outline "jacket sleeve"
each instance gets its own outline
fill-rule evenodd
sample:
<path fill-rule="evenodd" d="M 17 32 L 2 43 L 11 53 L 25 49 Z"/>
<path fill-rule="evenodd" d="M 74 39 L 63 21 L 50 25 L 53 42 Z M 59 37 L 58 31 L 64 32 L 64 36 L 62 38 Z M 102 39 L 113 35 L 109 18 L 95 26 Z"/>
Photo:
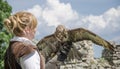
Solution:
<path fill-rule="evenodd" d="M 30 45 L 26 45 L 20 42 L 17 42 L 13 44 L 11 48 L 12 48 L 12 51 L 16 59 L 17 59 L 25 55 L 29 54 L 34 51 L 35 51 L 35 46 Z"/>
<path fill-rule="evenodd" d="M 15 45 L 14 43 L 13 52 L 15 54 L 16 60 L 18 60 L 20 65 L 22 69 L 40 69 L 40 57 L 38 52 L 37 51 L 36 49 L 35 51 L 36 47 L 37 46 L 28 45 L 21 43 L 16 43 Z"/>

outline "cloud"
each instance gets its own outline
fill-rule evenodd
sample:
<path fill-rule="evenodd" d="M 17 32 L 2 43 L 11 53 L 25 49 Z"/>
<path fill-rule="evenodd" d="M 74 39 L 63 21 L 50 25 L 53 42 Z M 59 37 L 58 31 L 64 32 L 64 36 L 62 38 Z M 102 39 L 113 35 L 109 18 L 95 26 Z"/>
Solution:
<path fill-rule="evenodd" d="M 62 3 L 58 0 L 47 0 L 47 1 L 43 8 L 42 6 L 38 5 L 33 6 L 33 8 L 27 10 L 32 13 L 37 17 L 39 25 L 38 23 L 38 32 L 37 30 L 38 34 L 35 36 L 39 37 L 38 39 L 43 37 L 44 36 L 48 35 L 54 32 L 55 31 L 55 27 L 60 24 L 62 24 L 69 28 L 74 28 L 83 27 L 88 29 L 98 34 L 103 35 L 108 35 L 115 36 L 111 34 L 113 33 L 120 34 L 119 31 L 120 33 L 120 27 L 119 29 L 120 23 L 120 6 L 119 6 L 116 8 L 112 8 L 107 10 L 107 11 L 100 15 L 88 15 L 86 16 L 82 15 L 73 9 L 70 3 Z"/>
<path fill-rule="evenodd" d="M 120 27 L 119 29 L 120 23 L 120 18 L 119 20 L 120 16 L 120 7 L 116 7 L 118 8 L 112 8 L 107 11 L 104 13 L 98 16 L 92 15 L 87 16 L 82 19 L 83 23 L 89 24 L 88 25 L 88 29 L 95 31 L 97 33 L 105 33 L 103 34 L 108 33 L 110 33 L 108 34 L 120 31 Z"/>
<path fill-rule="evenodd" d="M 42 9 L 43 11 L 42 7 L 38 6 L 40 5 L 37 5 L 33 6 L 33 8 L 26 10 L 32 13 L 38 18 L 40 18 L 42 15 Z"/>
<path fill-rule="evenodd" d="M 68 22 L 69 21 L 71 21 L 78 18 L 78 16 L 77 12 L 72 9 L 70 4 L 69 3 L 65 4 L 64 3 L 60 3 L 59 0 L 47 0 L 47 6 L 44 8 L 43 12 L 43 16 L 44 20 L 48 23 L 48 26 L 56 26 L 60 24 L 64 24 Z"/>
<path fill-rule="evenodd" d="M 60 24 L 66 25 L 70 23 L 68 22 L 71 22 L 78 19 L 79 17 L 76 11 L 74 11 L 69 3 L 65 4 L 64 3 L 60 3 L 59 0 L 47 0 L 47 4 L 46 2 L 45 7 L 40 7 L 42 6 L 38 5 L 33 6 L 33 8 L 26 10 L 32 13 L 37 17 L 38 21 L 38 28 L 39 32 L 38 30 L 37 35 L 42 36 L 42 37 L 46 35 L 51 34 L 53 32 L 54 32 L 56 26 Z"/>

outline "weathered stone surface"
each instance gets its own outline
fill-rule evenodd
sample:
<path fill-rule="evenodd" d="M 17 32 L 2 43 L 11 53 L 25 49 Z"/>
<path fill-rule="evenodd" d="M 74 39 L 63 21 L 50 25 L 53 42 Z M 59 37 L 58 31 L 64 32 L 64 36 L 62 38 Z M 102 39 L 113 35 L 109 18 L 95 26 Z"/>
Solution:
<path fill-rule="evenodd" d="M 83 41 L 82 41 L 74 43 L 73 44 L 80 53 L 82 54 L 81 59 L 77 60 L 79 59 L 75 59 L 71 61 L 67 61 L 65 64 L 61 65 L 60 64 L 60 69 L 120 69 L 120 45 L 115 45 L 115 44 L 116 43 L 111 43 L 114 44 L 114 45 L 115 50 L 112 52 L 106 49 L 103 50 L 102 54 L 102 58 L 95 59 L 94 57 L 93 44 L 91 41 L 85 40 Z"/>

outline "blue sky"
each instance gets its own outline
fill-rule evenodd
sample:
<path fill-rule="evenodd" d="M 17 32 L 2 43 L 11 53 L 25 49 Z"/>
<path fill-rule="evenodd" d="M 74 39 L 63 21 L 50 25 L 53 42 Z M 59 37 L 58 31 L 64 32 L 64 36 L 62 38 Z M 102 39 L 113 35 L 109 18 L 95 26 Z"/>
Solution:
<path fill-rule="evenodd" d="M 114 41 L 118 44 L 120 44 L 120 27 L 119 29 L 120 23 L 120 0 L 28 0 L 7 0 L 10 5 L 11 5 L 13 9 L 13 13 L 24 10 L 28 11 L 34 14 L 38 20 L 38 26 L 36 35 L 36 39 L 39 40 L 45 36 L 50 34 L 54 32 L 57 25 L 62 24 L 66 26 L 69 29 L 77 28 L 82 27 L 92 31 L 93 32 L 97 34 L 106 40 L 110 41 Z M 101 53 L 102 47 L 97 47 L 99 46 L 95 47 L 94 46 L 95 53 L 95 57 L 99 57 L 102 56 L 98 53 Z"/>

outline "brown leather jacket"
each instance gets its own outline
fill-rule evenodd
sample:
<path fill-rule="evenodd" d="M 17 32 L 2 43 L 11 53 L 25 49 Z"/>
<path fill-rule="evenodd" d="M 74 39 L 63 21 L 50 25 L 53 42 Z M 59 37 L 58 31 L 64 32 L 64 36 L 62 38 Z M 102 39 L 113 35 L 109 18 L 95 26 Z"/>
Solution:
<path fill-rule="evenodd" d="M 10 44 L 7 50 L 6 50 L 5 57 L 4 57 L 4 67 L 5 67 L 5 69 L 22 69 L 21 66 L 19 65 L 19 58 L 23 56 L 26 55 L 34 51 L 37 50 L 37 47 L 36 46 L 28 45 L 28 44 L 25 44 L 21 42 L 15 41 L 14 42 L 10 42 Z M 44 63 L 42 59 L 40 61 L 41 62 L 41 65 L 40 66 L 41 68 L 40 69 L 44 69 L 44 64 L 43 64 Z M 41 55 L 40 56 L 42 58 Z M 43 63 L 42 63 L 43 62 Z"/>

